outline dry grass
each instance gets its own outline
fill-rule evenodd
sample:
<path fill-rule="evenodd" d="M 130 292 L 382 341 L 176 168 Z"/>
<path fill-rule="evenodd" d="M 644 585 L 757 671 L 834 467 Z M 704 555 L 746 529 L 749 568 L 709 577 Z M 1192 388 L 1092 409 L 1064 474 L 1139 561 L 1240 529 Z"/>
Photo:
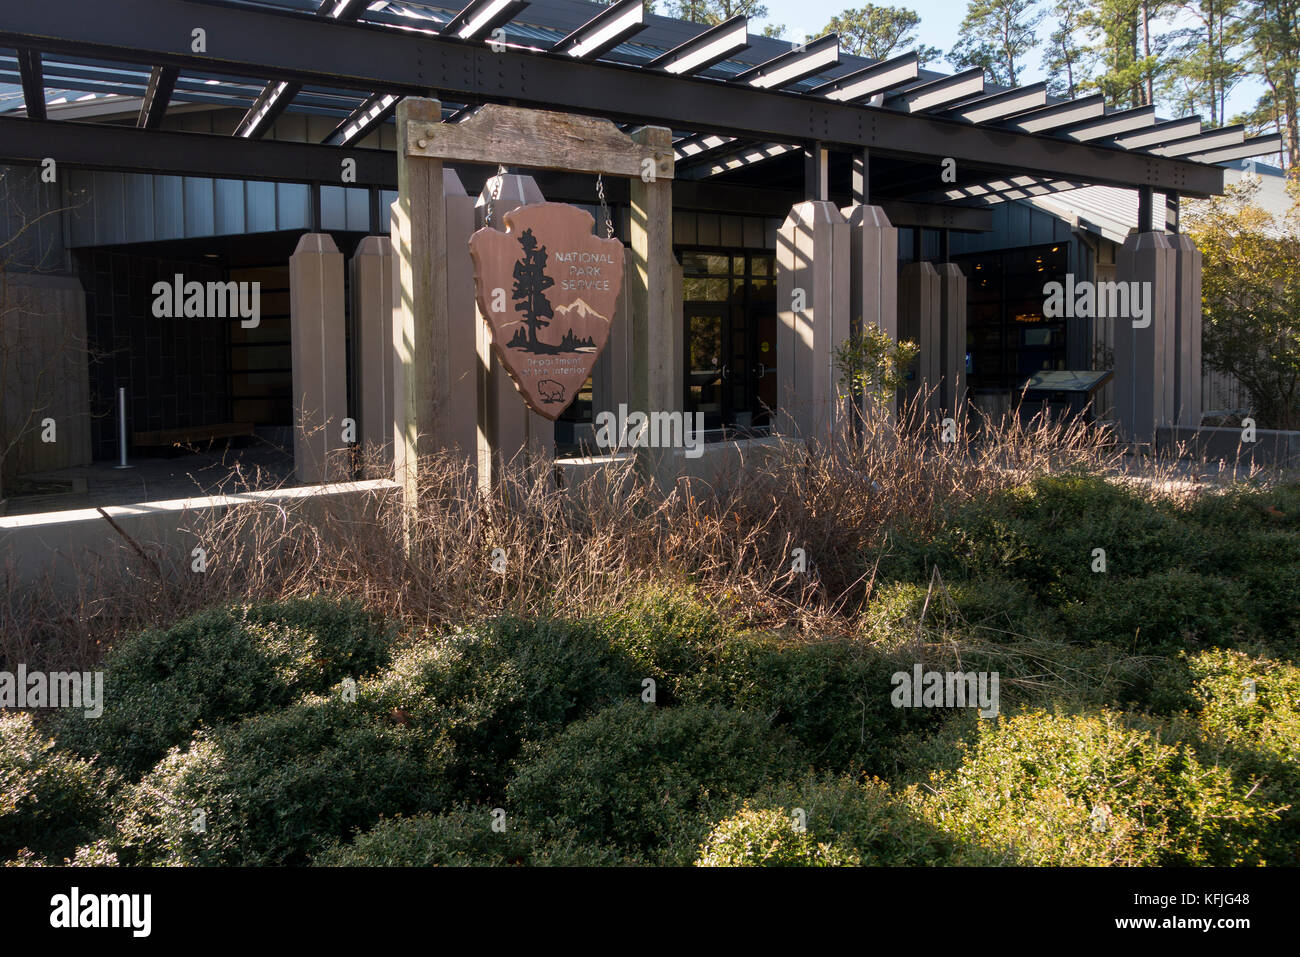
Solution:
<path fill-rule="evenodd" d="M 234 506 L 219 514 L 194 515 L 187 528 L 210 556 L 205 574 L 191 572 L 189 554 L 152 553 L 149 560 L 88 568 L 74 587 L 7 588 L 0 609 L 0 653 L 6 661 L 47 668 L 87 666 L 123 632 L 170 623 L 203 607 L 231 600 L 267 599 L 321 592 L 354 597 L 419 631 L 502 612 L 583 614 L 611 609 L 646 582 L 686 581 L 737 619 L 794 635 L 851 633 L 870 597 L 886 531 L 903 523 L 932 525 L 950 504 L 977 499 L 1045 472 L 1116 472 L 1122 453 L 1104 431 L 1045 419 L 982 421 L 952 442 L 940 442 L 940 423 L 919 413 L 902 416 L 910 428 L 879 416 L 866 419 L 825 445 L 790 442 L 710 484 L 683 479 L 664 496 L 639 478 L 630 465 L 611 463 L 570 488 L 555 488 L 551 468 L 523 465 L 506 469 L 496 494 L 479 495 L 468 464 L 443 456 L 426 463 L 419 506 L 410 516 L 391 493 L 347 505 L 318 499 L 292 511 L 267 502 Z M 806 549 L 807 574 L 791 571 L 794 548 Z M 505 551 L 505 573 L 492 571 L 493 549 Z M 1146 473 L 1167 476 L 1170 467 L 1148 462 Z"/>

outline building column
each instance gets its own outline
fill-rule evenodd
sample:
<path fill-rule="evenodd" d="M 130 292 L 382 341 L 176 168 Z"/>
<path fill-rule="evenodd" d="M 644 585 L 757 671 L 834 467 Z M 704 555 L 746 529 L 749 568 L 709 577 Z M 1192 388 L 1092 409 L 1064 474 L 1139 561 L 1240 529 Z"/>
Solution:
<path fill-rule="evenodd" d="M 941 365 L 939 372 L 939 408 L 943 415 L 950 415 L 960 423 L 965 409 L 966 389 L 967 300 L 967 278 L 956 263 L 944 262 L 937 266 L 940 296 L 939 323 L 939 353 Z"/>
<path fill-rule="evenodd" d="M 351 278 L 354 360 L 356 366 L 358 445 L 369 455 L 377 455 L 381 464 L 392 465 L 393 379 L 392 331 L 393 294 L 394 290 L 392 245 L 389 237 L 367 236 L 361 241 L 349 265 Z"/>
<path fill-rule="evenodd" d="M 906 264 L 900 272 L 898 298 L 898 333 L 900 340 L 914 341 L 920 350 L 911 378 L 904 388 L 904 400 L 908 408 L 919 415 L 925 412 L 937 413 L 941 410 L 940 381 L 943 367 L 941 329 L 942 290 L 939 273 L 930 262 L 918 261 Z"/>
<path fill-rule="evenodd" d="M 851 333 L 856 336 L 873 325 L 897 342 L 898 292 L 898 231 L 879 206 L 856 205 L 842 211 L 849 224 L 851 250 L 850 313 Z M 894 414 L 896 402 L 891 400 L 885 412 Z"/>
<path fill-rule="evenodd" d="M 1137 289 L 1146 310 L 1145 317 L 1135 317 L 1131 297 L 1127 313 L 1114 317 L 1115 403 L 1117 424 L 1128 440 L 1141 445 L 1154 443 L 1156 426 L 1168 423 L 1173 410 L 1174 370 L 1173 351 L 1170 347 L 1176 302 L 1177 262 L 1169 238 L 1160 232 L 1142 232 L 1129 235 L 1117 255 L 1117 277 L 1121 287 L 1115 298 Z M 1103 294 L 1110 299 L 1105 283 L 1097 283 L 1098 312 L 1102 307 Z"/>
<path fill-rule="evenodd" d="M 479 481 L 481 489 L 495 485 L 497 471 L 503 466 L 516 461 L 521 454 L 554 458 L 554 423 L 528 408 L 514 382 L 493 349 L 490 329 L 487 321 L 472 302 L 476 323 L 476 342 L 479 375 L 478 396 L 479 422 L 478 429 Z M 521 206 L 545 202 L 544 197 L 532 176 L 515 174 L 489 177 L 474 204 L 475 222 L 480 229 L 485 223 L 489 201 L 492 207 L 491 227 L 501 232 L 505 232 L 504 215 Z M 467 275 L 472 279 L 473 273 L 468 253 L 468 235 L 466 242 Z"/>
<path fill-rule="evenodd" d="M 1173 342 L 1175 382 L 1172 421 L 1181 427 L 1199 428 L 1202 410 L 1202 253 L 1187 235 L 1168 235 L 1176 263 L 1176 283 Z"/>
<path fill-rule="evenodd" d="M 795 205 L 778 231 L 776 258 L 778 309 L 777 352 L 778 374 L 777 432 L 810 441 L 826 441 L 832 436 L 839 410 L 840 377 L 834 356 L 849 335 L 852 270 L 852 244 L 849 223 L 831 201 L 806 201 Z"/>
<path fill-rule="evenodd" d="M 630 300 L 631 409 L 651 416 L 656 412 L 683 411 L 684 386 L 683 355 L 684 321 L 681 309 L 680 272 L 672 248 L 672 161 L 649 182 L 644 176 L 630 179 L 628 275 Z M 676 457 L 672 449 L 641 447 L 637 448 L 637 466 L 642 477 L 654 480 L 665 493 L 675 481 Z M 642 127 L 631 134 L 632 141 L 672 157 L 671 131 L 662 127 Z"/>
<path fill-rule="evenodd" d="M 344 259 L 328 234 L 304 234 L 290 260 L 292 381 L 294 412 L 294 452 L 295 474 L 298 480 L 312 485 L 346 478 L 346 446 L 343 440 L 343 420 L 347 415 L 347 376 L 345 350 Z"/>
<path fill-rule="evenodd" d="M 484 323 L 477 317 L 473 266 L 468 245 L 476 226 L 474 198 L 468 195 L 458 175 L 453 170 L 444 170 L 443 185 L 447 246 L 447 297 L 449 368 L 448 396 L 451 421 L 448 425 L 449 448 L 453 449 L 466 461 L 477 462 L 477 418 L 470 410 L 476 408 L 478 400 L 479 355 L 478 334 Z"/>

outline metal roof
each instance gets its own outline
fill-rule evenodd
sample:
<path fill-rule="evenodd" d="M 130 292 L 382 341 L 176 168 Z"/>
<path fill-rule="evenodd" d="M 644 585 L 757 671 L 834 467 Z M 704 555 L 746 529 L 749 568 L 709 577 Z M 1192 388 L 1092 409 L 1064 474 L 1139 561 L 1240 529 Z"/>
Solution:
<path fill-rule="evenodd" d="M 920 69 L 913 55 L 877 62 L 834 50 L 828 58 L 826 43 L 801 45 L 748 33 L 743 16 L 713 28 L 653 14 L 639 14 L 636 24 L 620 24 L 612 41 L 588 56 L 570 47 L 566 53 L 575 60 L 619 64 L 807 100 L 810 105 L 855 106 L 925 117 L 985 130 L 1103 148 L 1108 151 L 1205 164 L 1265 154 L 1280 148 L 1279 136 L 1248 138 L 1239 130 L 1200 131 L 1198 120 L 1161 121 L 1152 109 L 1106 110 L 1096 96 L 1067 100 L 1047 96 L 1041 83 L 1013 89 L 988 83 L 979 69 L 950 74 Z M 390 116 L 399 93 L 379 99 L 384 90 L 330 88 L 306 82 L 277 82 L 189 68 L 127 64 L 74 55 L 34 44 L 26 51 L 0 48 L 0 113 L 23 114 L 27 97 L 43 87 L 45 104 L 103 98 L 107 108 L 123 97 L 144 99 L 140 125 L 152 125 L 171 103 L 238 107 L 247 111 L 238 135 L 259 138 L 282 110 L 330 115 L 342 121 L 332 145 L 347 145 Z M 184 7 L 241 8 L 338 19 L 412 34 L 485 43 L 494 24 L 510 52 L 562 58 L 560 40 L 596 30 L 597 15 L 610 16 L 611 7 L 582 0 L 473 0 L 467 6 L 410 0 L 230 0 L 219 4 L 188 1 Z M 734 180 L 737 170 L 790 155 L 794 140 L 778 142 L 720 136 L 704 151 L 690 129 L 679 132 L 679 161 L 689 178 Z M 966 181 L 957 189 L 934 193 L 936 201 L 977 206 L 1076 187 L 1081 180 L 1035 175 L 1017 180 Z M 475 104 L 444 99 L 445 119 L 459 118 Z M 166 90 L 146 124 L 144 116 L 160 85 Z M 640 0 L 624 0 L 613 7 L 639 13 Z M 733 23 L 741 30 L 738 43 L 723 36 Z M 9 15 L 0 13 L 0 36 Z"/>

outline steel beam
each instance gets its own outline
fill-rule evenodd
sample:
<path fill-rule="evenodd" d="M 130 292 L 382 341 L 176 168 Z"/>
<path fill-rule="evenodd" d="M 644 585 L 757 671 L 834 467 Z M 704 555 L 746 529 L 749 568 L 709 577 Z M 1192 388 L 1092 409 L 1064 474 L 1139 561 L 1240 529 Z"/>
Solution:
<path fill-rule="evenodd" d="M 1178 188 L 1184 195 L 1203 196 L 1223 191 L 1223 170 L 1197 163 L 1023 134 L 1010 130 L 764 90 L 606 62 L 588 62 L 509 49 L 497 53 L 481 43 L 466 43 L 428 34 L 267 10 L 174 0 L 118 0 L 111 7 L 91 0 L 45 0 L 8 9 L 0 26 L 0 43 L 110 60 L 171 65 L 190 70 L 246 77 L 250 75 L 339 88 L 422 95 L 435 88 L 448 100 L 507 102 L 758 139 L 797 142 L 814 135 L 828 144 L 871 147 L 883 155 L 941 157 L 1098 183 Z M 192 51 L 190 33 L 197 23 L 204 23 L 208 40 L 203 54 Z"/>
<path fill-rule="evenodd" d="M 38 50 L 20 48 L 17 52 L 21 83 L 26 111 L 29 118 L 39 120 L 46 119 L 46 109 L 41 54 Z"/>

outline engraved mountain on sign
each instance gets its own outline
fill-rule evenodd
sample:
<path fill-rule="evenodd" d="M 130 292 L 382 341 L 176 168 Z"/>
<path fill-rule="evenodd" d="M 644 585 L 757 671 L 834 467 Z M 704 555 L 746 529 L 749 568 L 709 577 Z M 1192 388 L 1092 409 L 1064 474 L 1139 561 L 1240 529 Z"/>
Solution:
<path fill-rule="evenodd" d="M 494 350 L 531 409 L 553 421 L 570 405 L 586 381 L 608 338 L 622 283 L 624 247 L 618 239 L 601 239 L 592 234 L 594 219 L 589 213 L 570 205 L 547 202 L 523 206 L 504 214 L 505 233 L 486 226 L 476 231 L 470 240 L 478 305 L 491 330 Z"/>

